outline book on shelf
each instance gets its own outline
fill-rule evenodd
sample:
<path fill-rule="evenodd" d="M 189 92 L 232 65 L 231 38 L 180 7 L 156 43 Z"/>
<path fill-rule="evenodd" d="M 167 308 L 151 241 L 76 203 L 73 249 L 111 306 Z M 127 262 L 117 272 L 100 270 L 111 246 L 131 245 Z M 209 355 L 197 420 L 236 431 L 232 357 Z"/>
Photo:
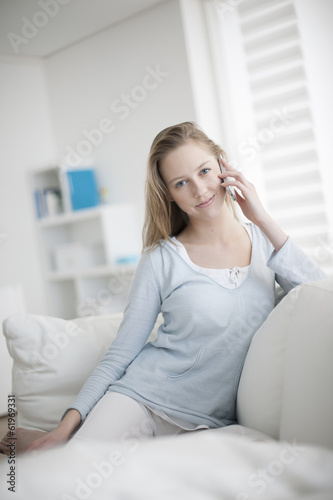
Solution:
<path fill-rule="evenodd" d="M 59 214 L 63 212 L 62 205 L 62 201 L 61 192 L 59 188 L 50 187 L 48 188 L 40 189 L 36 189 L 34 193 L 35 199 L 36 213 L 38 218 L 42 218 L 52 216 Z"/>
<path fill-rule="evenodd" d="M 94 168 L 84 168 L 82 169 L 68 170 L 67 174 L 69 190 L 69 198 L 70 196 L 72 210 L 78 210 L 86 208 L 98 206 L 100 203 L 100 199 L 98 187 Z"/>

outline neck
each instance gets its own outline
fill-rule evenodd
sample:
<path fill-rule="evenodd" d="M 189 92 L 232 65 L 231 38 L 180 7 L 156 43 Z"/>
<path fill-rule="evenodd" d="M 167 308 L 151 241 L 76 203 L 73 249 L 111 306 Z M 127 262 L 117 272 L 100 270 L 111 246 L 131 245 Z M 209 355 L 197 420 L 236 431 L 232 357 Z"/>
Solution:
<path fill-rule="evenodd" d="M 225 205 L 219 216 L 211 220 L 191 220 L 183 232 L 183 237 L 189 242 L 195 242 L 200 244 L 220 242 L 223 243 L 230 242 L 231 239 L 239 229 L 241 229 L 239 222 L 234 217 L 229 208 Z"/>

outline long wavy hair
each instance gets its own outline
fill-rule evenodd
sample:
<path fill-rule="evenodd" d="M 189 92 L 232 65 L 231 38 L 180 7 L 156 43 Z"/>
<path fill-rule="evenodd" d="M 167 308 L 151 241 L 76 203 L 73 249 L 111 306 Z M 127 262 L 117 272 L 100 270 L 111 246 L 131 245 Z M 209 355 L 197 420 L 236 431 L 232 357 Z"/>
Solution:
<path fill-rule="evenodd" d="M 170 240 L 170 236 L 176 236 L 185 228 L 189 221 L 187 214 L 180 209 L 177 204 L 169 199 L 169 193 L 160 173 L 160 164 L 162 159 L 175 149 L 183 145 L 189 140 L 193 140 L 207 148 L 216 158 L 221 154 L 223 158 L 226 158 L 226 154 L 219 145 L 215 144 L 194 122 L 184 122 L 179 124 L 166 128 L 157 135 L 152 143 L 149 156 L 145 192 L 146 207 L 145 214 L 145 218 L 142 235 L 143 243 L 143 251 L 153 249 L 158 245 L 161 240 Z M 235 209 L 234 202 L 229 193 L 226 191 L 225 199 L 226 203 L 232 211 L 235 218 L 238 219 Z"/>

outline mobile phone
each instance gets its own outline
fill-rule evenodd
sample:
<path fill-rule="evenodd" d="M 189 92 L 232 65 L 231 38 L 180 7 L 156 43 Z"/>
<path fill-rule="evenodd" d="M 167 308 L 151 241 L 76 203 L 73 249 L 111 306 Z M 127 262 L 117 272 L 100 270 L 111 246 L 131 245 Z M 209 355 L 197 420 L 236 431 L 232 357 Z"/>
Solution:
<path fill-rule="evenodd" d="M 229 186 L 225 188 L 231 196 L 234 201 L 236 201 L 236 197 L 235 192 L 233 187 Z M 222 163 L 222 155 L 220 154 L 218 158 L 219 167 L 222 174 L 223 173 L 227 170 L 226 169 Z M 224 183 L 225 179 L 222 179 L 222 183 Z M 228 178 L 229 177 L 225 178 L 228 179 Z"/>

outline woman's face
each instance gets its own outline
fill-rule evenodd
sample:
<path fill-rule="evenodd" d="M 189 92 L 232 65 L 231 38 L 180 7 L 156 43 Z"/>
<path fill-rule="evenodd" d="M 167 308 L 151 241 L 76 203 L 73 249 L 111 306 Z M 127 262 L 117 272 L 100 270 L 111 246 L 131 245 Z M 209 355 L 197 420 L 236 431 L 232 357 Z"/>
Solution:
<path fill-rule="evenodd" d="M 169 191 L 171 200 L 175 202 L 188 216 L 190 220 L 195 219 L 208 219 L 218 215 L 220 212 L 224 203 L 225 195 L 225 190 L 221 185 L 221 179 L 217 176 L 220 172 L 217 159 L 205 146 L 193 140 L 189 140 L 188 142 L 172 151 L 161 161 L 160 170 L 161 175 Z"/>

